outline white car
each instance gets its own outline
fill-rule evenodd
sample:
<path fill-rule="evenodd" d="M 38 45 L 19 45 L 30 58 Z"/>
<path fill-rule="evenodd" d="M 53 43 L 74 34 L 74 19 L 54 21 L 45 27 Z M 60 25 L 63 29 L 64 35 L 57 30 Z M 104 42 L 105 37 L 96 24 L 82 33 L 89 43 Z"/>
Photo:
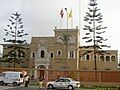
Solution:
<path fill-rule="evenodd" d="M 80 82 L 78 81 L 76 81 L 70 78 L 59 78 L 58 80 L 47 82 L 47 87 L 48 89 L 59 88 L 65 88 L 70 90 L 74 90 L 75 88 L 79 88 L 80 86 Z"/>

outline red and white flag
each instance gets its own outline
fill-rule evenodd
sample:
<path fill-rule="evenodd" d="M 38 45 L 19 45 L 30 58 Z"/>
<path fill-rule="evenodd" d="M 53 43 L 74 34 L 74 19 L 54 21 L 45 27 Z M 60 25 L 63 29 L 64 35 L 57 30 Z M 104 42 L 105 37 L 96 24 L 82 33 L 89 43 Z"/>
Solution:
<path fill-rule="evenodd" d="M 60 14 L 60 15 L 62 19 L 64 14 L 63 10 L 64 9 L 61 9 Z"/>

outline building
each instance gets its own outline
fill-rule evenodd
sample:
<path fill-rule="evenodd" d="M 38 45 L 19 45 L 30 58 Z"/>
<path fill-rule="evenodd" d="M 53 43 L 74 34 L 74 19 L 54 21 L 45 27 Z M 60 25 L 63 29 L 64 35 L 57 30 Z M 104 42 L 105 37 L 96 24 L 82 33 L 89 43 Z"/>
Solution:
<path fill-rule="evenodd" d="M 55 35 L 52 37 L 32 37 L 32 39 L 30 45 L 30 56 L 31 54 L 30 61 L 31 61 L 30 66 L 36 67 L 34 68 L 37 69 L 45 69 L 62 70 L 68 70 L 72 71 L 77 70 L 94 70 L 93 48 L 80 48 L 83 46 L 80 46 L 80 33 L 78 27 L 77 27 L 74 29 L 57 29 L 57 27 L 55 27 L 54 32 Z M 101 55 L 96 55 L 97 70 L 115 70 L 119 69 L 117 68 L 118 62 L 117 64 L 118 59 L 117 52 L 119 51 L 115 50 L 107 50 L 106 49 L 105 54 Z M 36 71 L 35 73 L 35 77 L 36 75 L 40 76 L 44 74 L 44 71 Z M 81 58 L 81 56 L 83 53 L 87 51 L 87 50 L 91 50 L 92 52 L 82 56 Z"/>
<path fill-rule="evenodd" d="M 80 43 L 80 33 L 78 27 L 77 27 L 74 29 L 57 29 L 57 27 L 55 27 L 54 32 L 54 36 L 48 37 L 32 37 L 31 42 L 28 46 L 29 48 L 30 49 L 24 52 L 27 54 L 27 58 L 29 59 L 29 62 L 26 62 L 27 67 L 31 68 L 35 68 L 35 77 L 44 77 L 45 73 L 46 74 L 45 70 L 47 69 L 64 71 L 68 71 L 83 70 L 94 70 L 94 61 L 93 56 L 94 58 L 93 50 L 91 47 L 87 48 L 84 48 L 84 46 L 81 46 Z M 118 70 L 117 64 L 118 66 L 118 54 L 117 56 L 118 51 L 116 50 L 105 50 L 105 53 L 103 54 L 96 54 L 97 71 L 98 70 Z M 87 51 L 91 49 L 91 53 L 84 54 Z M 4 47 L 6 46 L 4 45 L 3 45 Z M 36 70 L 39 69 L 41 70 Z"/>

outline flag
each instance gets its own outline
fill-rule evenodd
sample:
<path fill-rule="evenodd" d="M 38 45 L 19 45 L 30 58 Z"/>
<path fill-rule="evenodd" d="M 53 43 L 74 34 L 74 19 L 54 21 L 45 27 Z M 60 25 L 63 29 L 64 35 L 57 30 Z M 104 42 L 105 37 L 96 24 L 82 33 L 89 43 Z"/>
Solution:
<path fill-rule="evenodd" d="M 64 13 L 62 9 L 61 8 L 60 15 L 62 19 L 63 17 Z"/>
<path fill-rule="evenodd" d="M 72 9 L 69 14 L 68 18 L 72 17 Z"/>

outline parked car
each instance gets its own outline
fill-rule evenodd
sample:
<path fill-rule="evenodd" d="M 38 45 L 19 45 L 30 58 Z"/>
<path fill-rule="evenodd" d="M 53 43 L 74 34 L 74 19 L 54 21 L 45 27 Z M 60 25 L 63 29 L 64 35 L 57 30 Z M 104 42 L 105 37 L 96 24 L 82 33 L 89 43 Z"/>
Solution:
<path fill-rule="evenodd" d="M 76 81 L 71 78 L 60 78 L 54 81 L 47 82 L 47 88 L 49 89 L 58 88 L 65 89 L 65 88 L 70 90 L 74 90 L 75 88 L 79 88 L 80 86 L 80 82 L 78 81 Z"/>
<path fill-rule="evenodd" d="M 4 71 L 6 72 L 2 72 L 0 75 L 0 85 L 4 85 L 11 84 L 14 86 L 21 85 L 23 82 L 24 84 L 24 78 L 22 72 L 10 71 Z"/>

